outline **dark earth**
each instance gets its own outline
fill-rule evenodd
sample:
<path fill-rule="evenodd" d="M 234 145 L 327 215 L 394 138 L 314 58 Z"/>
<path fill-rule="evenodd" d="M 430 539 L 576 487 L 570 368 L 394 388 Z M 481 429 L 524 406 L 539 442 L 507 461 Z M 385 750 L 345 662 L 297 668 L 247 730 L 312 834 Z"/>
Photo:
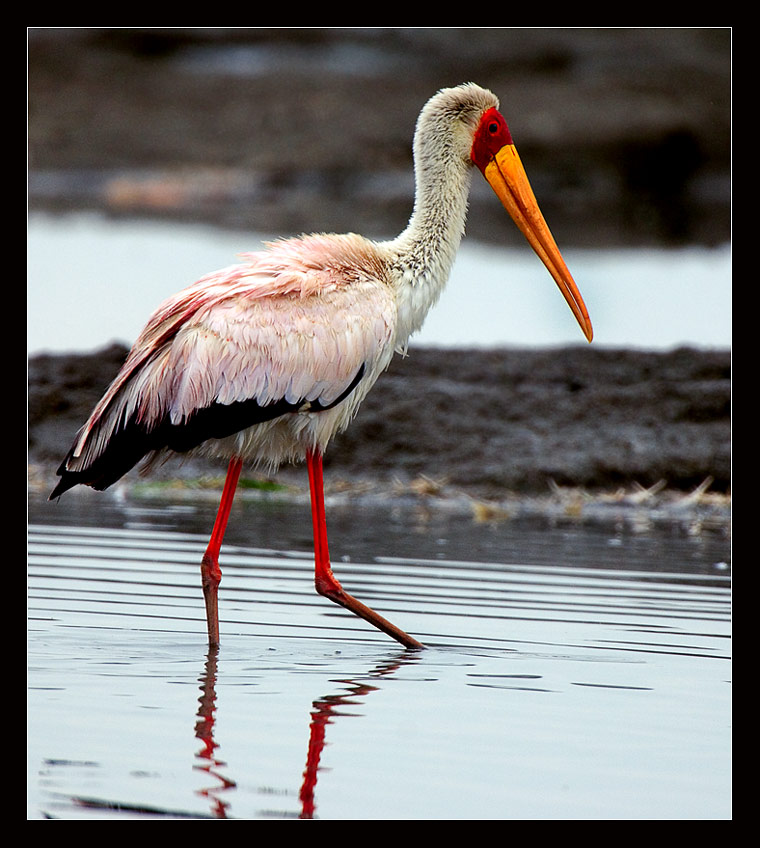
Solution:
<path fill-rule="evenodd" d="M 498 92 L 543 210 L 562 247 L 721 245 L 730 239 L 731 37 L 730 29 L 247 29 L 30 29 L 28 36 L 29 157 L 28 202 L 30 211 L 57 214 L 86 210 L 114 216 L 170 218 L 286 235 L 312 230 L 353 230 L 384 238 L 403 229 L 412 207 L 411 132 L 420 107 L 437 88 L 471 79 Z M 337 439 L 326 460 L 327 479 L 447 486 L 486 499 L 545 493 L 555 486 L 605 493 L 664 485 L 667 492 L 688 493 L 700 485 L 727 499 L 731 482 L 731 356 L 728 350 L 678 349 L 664 353 L 579 346 L 561 350 L 412 350 L 380 379 L 349 431 Z M 36 355 L 29 362 L 29 463 L 42 491 L 53 488 L 55 468 L 127 353 L 117 346 L 65 356 Z M 510 243 L 496 203 L 483 203 L 487 186 L 473 193 L 470 238 Z M 202 473 L 198 466 L 169 463 L 162 475 Z"/>
<path fill-rule="evenodd" d="M 648 488 L 664 480 L 669 487 L 686 491 L 713 477 L 712 490 L 726 492 L 730 486 L 730 357 L 726 351 L 704 352 L 681 348 L 665 354 L 595 349 L 591 346 L 554 350 L 457 351 L 416 349 L 405 359 L 397 358 L 369 395 L 352 426 L 336 439 L 326 458 L 326 470 L 344 479 L 411 480 L 425 476 L 492 499 L 505 492 L 546 492 L 549 482 L 606 491 L 635 483 Z M 128 352 L 119 345 L 81 356 L 40 355 L 30 360 L 30 455 L 49 466 L 51 485 L 55 468 Z M 180 474 L 176 463 L 164 470 Z"/>

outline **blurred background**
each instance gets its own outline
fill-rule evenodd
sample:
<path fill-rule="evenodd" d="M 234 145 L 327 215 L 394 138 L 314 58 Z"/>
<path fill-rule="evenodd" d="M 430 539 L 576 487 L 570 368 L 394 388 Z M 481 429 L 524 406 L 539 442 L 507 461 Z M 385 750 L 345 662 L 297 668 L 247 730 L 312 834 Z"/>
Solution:
<path fill-rule="evenodd" d="M 314 231 L 353 231 L 381 239 L 398 234 L 408 221 L 413 199 L 411 136 L 422 104 L 439 88 L 473 80 L 497 93 L 544 213 L 590 307 L 598 344 L 655 347 L 689 344 L 727 346 L 730 336 L 730 30 L 697 28 L 594 29 L 320 28 L 31 29 L 29 33 L 29 162 L 31 350 L 84 350 L 112 341 L 131 342 L 158 301 L 265 239 Z M 474 179 L 467 237 L 447 295 L 432 313 L 418 344 L 575 344 L 579 336 L 533 256 L 484 181 Z"/>
<path fill-rule="evenodd" d="M 412 194 L 411 134 L 421 106 L 439 88 L 473 80 L 497 93 L 545 213 L 560 244 L 574 247 L 720 245 L 730 238 L 730 30 L 705 28 L 584 29 L 320 28 L 115 29 L 33 28 L 29 33 L 29 197 L 31 210 L 91 210 L 170 217 L 268 233 L 293 234 L 315 227 L 385 237 L 400 232 L 409 217 Z M 486 186 L 476 185 L 468 232 L 474 239 L 509 243 L 513 236 Z"/>
<path fill-rule="evenodd" d="M 87 368 L 59 356 L 130 344 L 160 300 L 267 239 L 313 231 L 355 231 L 376 238 L 392 237 L 406 225 L 413 203 L 412 134 L 421 107 L 438 88 L 472 80 L 496 92 L 542 209 L 588 305 L 596 333 L 594 346 L 575 358 L 568 384 L 621 382 L 619 363 L 605 371 L 604 350 L 657 351 L 670 361 L 630 358 L 624 382 L 640 385 L 641 398 L 616 403 L 625 419 L 655 401 L 647 420 L 721 421 L 720 437 L 712 433 L 702 461 L 680 478 L 691 483 L 706 471 L 728 483 L 731 305 L 731 28 L 30 28 L 28 32 L 28 291 L 33 430 L 50 408 L 63 435 L 51 455 L 71 436 L 124 353 L 120 346 L 96 357 L 107 373 L 92 374 L 81 404 L 71 400 Z M 466 237 L 448 288 L 412 348 L 540 349 L 585 345 L 575 321 L 544 270 L 483 180 L 475 176 Z M 690 410 L 665 408 L 660 386 L 675 386 Z M 489 365 L 470 356 L 470 371 L 487 380 Z M 526 379 L 538 375 L 539 362 L 523 357 Z M 65 364 L 69 382 L 50 364 L 49 353 Z M 682 430 L 678 441 L 694 445 L 694 434 Z M 526 409 L 526 425 L 535 428 L 535 412 Z M 513 405 L 504 413 L 514 419 L 523 413 Z M 672 351 L 686 347 L 691 355 L 672 358 Z"/>

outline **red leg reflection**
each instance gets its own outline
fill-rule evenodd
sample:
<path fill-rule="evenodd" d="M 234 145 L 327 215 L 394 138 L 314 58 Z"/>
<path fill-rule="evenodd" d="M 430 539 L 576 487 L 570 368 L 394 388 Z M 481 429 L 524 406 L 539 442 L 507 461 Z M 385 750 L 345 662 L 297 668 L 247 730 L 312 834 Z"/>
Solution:
<path fill-rule="evenodd" d="M 312 717 L 306 767 L 303 776 L 303 781 L 299 795 L 302 806 L 301 819 L 313 819 L 315 811 L 315 790 L 318 777 L 319 763 L 324 745 L 326 726 L 329 722 L 332 706 L 327 709 L 320 709 L 319 703 L 315 703 L 315 709 L 312 713 Z"/>
<path fill-rule="evenodd" d="M 228 802 L 219 797 L 220 793 L 236 788 L 235 782 L 223 776 L 219 769 L 227 764 L 216 757 L 216 751 L 218 744 L 214 739 L 214 733 L 216 700 L 215 685 L 217 673 L 217 647 L 211 647 L 209 651 L 204 675 L 200 678 L 202 695 L 199 701 L 199 707 L 195 729 L 195 736 L 203 742 L 203 747 L 196 755 L 199 761 L 193 768 L 204 772 L 218 781 L 217 785 L 201 790 L 197 793 L 210 800 L 213 815 L 217 818 L 227 818 Z"/>
<path fill-rule="evenodd" d="M 307 453 L 307 463 L 309 475 L 314 533 L 315 561 L 315 585 L 317 592 L 361 617 L 408 648 L 423 648 L 422 644 L 346 592 L 333 574 L 329 558 L 324 501 L 322 455 L 317 451 Z"/>
<path fill-rule="evenodd" d="M 306 765 L 299 797 L 302 804 L 301 819 L 313 819 L 316 811 L 315 795 L 321 756 L 325 743 L 327 725 L 333 723 L 335 718 L 363 714 L 346 708 L 362 703 L 362 699 L 379 688 L 363 680 L 336 681 L 347 685 L 348 691 L 344 693 L 327 695 L 314 702 L 311 714 L 310 733 Z M 393 660 L 382 664 L 369 672 L 369 676 L 378 679 L 394 675 L 402 664 L 416 662 L 415 654 L 406 654 L 404 659 Z"/>

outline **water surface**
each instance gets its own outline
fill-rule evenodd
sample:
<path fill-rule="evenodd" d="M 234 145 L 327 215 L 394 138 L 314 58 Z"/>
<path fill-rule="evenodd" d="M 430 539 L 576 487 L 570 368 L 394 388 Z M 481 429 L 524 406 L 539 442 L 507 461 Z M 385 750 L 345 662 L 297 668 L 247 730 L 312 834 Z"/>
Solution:
<path fill-rule="evenodd" d="M 237 233 L 204 226 L 148 221 L 112 220 L 96 215 L 48 216 L 36 213 L 29 218 L 28 246 L 29 352 L 90 351 L 116 340 L 131 345 L 158 303 L 204 275 L 238 261 L 239 252 L 259 250 L 266 235 Z M 595 329 L 595 345 L 663 350 L 681 345 L 726 348 L 732 343 L 731 247 L 710 249 L 695 246 L 682 249 L 562 250 L 587 304 Z M 503 249 L 464 239 L 445 292 L 413 339 L 413 345 L 453 347 L 517 346 L 522 347 L 586 344 L 577 324 L 540 261 L 527 245 L 516 249 Z"/>
<path fill-rule="evenodd" d="M 215 505 L 142 501 L 86 493 L 54 504 L 30 503 L 29 568 L 28 818 L 36 819 L 236 818 L 405 819 L 685 819 L 730 817 L 731 721 L 728 544 L 722 535 L 678 524 L 639 527 L 630 523 L 518 520 L 480 526 L 467 516 L 425 511 L 403 502 L 393 507 L 334 506 L 328 516 L 334 567 L 345 587 L 425 643 L 427 650 L 411 653 L 313 592 L 308 507 L 302 503 L 239 503 L 222 557 L 221 650 L 208 653 L 198 567 Z"/>

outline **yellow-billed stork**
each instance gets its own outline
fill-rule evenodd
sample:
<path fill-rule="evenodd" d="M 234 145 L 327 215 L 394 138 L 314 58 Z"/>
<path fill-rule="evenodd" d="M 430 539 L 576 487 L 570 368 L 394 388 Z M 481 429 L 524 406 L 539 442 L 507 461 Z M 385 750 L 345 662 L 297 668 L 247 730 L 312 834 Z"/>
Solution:
<path fill-rule="evenodd" d="M 105 490 L 144 458 L 150 462 L 166 452 L 197 452 L 230 460 L 217 518 L 201 567 L 210 645 L 219 643 L 218 605 L 219 553 L 243 462 L 276 468 L 282 462 L 306 459 L 310 483 L 315 553 L 316 591 L 373 624 L 410 649 L 422 644 L 345 592 L 331 570 L 326 531 L 321 458 L 332 436 L 345 429 L 382 371 L 419 328 L 447 282 L 464 229 L 473 166 L 479 168 L 555 280 L 589 342 L 593 334 L 586 307 L 538 207 L 495 95 L 475 84 L 466 84 L 435 93 L 420 113 L 414 138 L 416 200 L 408 226 L 395 240 L 376 242 L 354 234 L 316 234 L 269 243 L 263 251 L 241 255 L 241 262 L 207 276 L 160 304 L 135 342 L 121 370 L 80 431 L 57 473 L 61 478 L 49 498 L 55 498 L 78 483 Z"/>

